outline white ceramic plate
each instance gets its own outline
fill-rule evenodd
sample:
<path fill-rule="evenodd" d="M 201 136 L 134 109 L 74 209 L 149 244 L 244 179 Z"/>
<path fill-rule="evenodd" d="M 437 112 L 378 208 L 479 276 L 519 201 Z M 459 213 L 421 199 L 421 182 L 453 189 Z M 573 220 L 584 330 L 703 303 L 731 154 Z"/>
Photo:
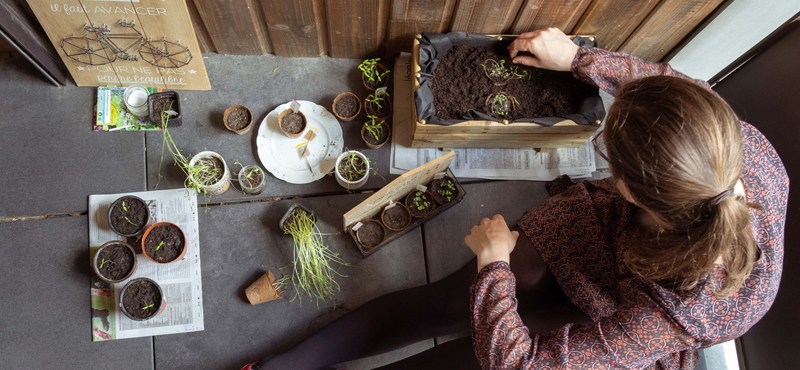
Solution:
<path fill-rule="evenodd" d="M 306 129 L 299 138 L 290 138 L 283 134 L 278 125 L 278 117 L 281 112 L 289 108 L 289 103 L 282 104 L 268 114 L 261 123 L 258 132 L 257 140 L 258 156 L 265 169 L 278 179 L 294 184 L 304 184 L 319 180 L 334 169 L 335 163 L 343 148 L 343 135 L 341 127 L 336 117 L 321 106 L 312 102 L 300 100 L 300 111 L 306 116 L 308 124 Z M 296 145 L 309 141 L 304 137 L 311 128 L 315 129 L 317 135 L 308 145 L 309 154 L 304 158 L 300 158 Z"/>

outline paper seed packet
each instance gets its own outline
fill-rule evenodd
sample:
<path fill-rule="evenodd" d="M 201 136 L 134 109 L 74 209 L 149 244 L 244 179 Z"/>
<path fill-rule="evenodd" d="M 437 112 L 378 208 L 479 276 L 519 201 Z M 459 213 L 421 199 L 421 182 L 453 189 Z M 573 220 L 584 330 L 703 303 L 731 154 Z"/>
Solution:
<path fill-rule="evenodd" d="M 95 107 L 95 121 L 93 127 L 93 131 L 153 131 L 160 130 L 159 125 L 149 121 L 149 116 L 138 117 L 129 112 L 126 107 L 123 98 L 125 87 L 105 86 L 100 86 L 97 91 L 97 103 Z M 163 89 L 146 87 L 149 93 L 161 92 Z"/>

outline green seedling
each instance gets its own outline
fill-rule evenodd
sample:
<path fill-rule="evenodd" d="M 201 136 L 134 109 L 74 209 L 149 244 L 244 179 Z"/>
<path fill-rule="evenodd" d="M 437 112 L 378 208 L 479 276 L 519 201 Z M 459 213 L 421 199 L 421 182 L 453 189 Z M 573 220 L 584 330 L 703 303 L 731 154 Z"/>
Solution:
<path fill-rule="evenodd" d="M 370 118 L 370 122 L 365 123 L 365 127 L 368 132 L 373 135 L 376 141 L 380 141 L 380 137 L 383 133 L 384 129 L 385 120 L 381 120 L 380 122 L 377 122 L 377 117 L 372 115 L 367 117 Z"/>
<path fill-rule="evenodd" d="M 158 251 L 164 243 L 164 241 L 161 241 L 158 246 L 157 245 L 156 251 Z"/>
<path fill-rule="evenodd" d="M 489 96 L 486 103 L 489 107 L 492 114 L 503 117 L 507 117 L 510 113 L 514 111 L 519 102 L 516 98 L 503 92 L 499 92 Z"/>
<path fill-rule="evenodd" d="M 122 207 L 125 212 L 129 211 L 128 210 L 126 206 L 126 205 L 125 201 L 122 201 Z"/>
<path fill-rule="evenodd" d="M 521 79 L 526 78 L 530 80 L 532 75 L 526 70 L 521 70 L 516 66 L 505 66 L 506 60 L 502 59 L 498 60 L 492 59 L 488 59 L 479 65 L 484 69 L 485 73 L 493 82 L 500 83 L 505 83 L 512 79 Z"/>
<path fill-rule="evenodd" d="M 135 226 L 135 222 L 134 224 L 127 216 L 124 216 L 124 218 L 129 224 L 130 222 L 130 224 Z"/>
<path fill-rule="evenodd" d="M 100 264 L 99 269 L 102 269 L 105 263 L 106 262 L 104 258 L 102 258 L 101 262 L 101 266 Z"/>
<path fill-rule="evenodd" d="M 151 305 L 148 305 L 144 307 L 140 308 L 143 310 L 149 309 L 150 308 L 154 306 L 154 304 L 149 304 Z"/>
<path fill-rule="evenodd" d="M 357 68 L 362 71 L 367 79 L 371 82 L 382 82 L 384 77 L 391 71 L 387 70 L 382 73 L 378 71 L 377 64 L 380 58 L 376 58 L 374 59 L 368 59 L 363 61 Z"/>
<path fill-rule="evenodd" d="M 380 90 L 382 91 L 378 92 L 368 95 L 368 97 L 364 100 L 368 103 L 374 104 L 376 106 L 380 109 L 384 108 L 383 107 L 381 103 L 385 101 L 387 99 L 382 96 L 390 97 L 389 93 L 384 91 L 385 90 Z"/>

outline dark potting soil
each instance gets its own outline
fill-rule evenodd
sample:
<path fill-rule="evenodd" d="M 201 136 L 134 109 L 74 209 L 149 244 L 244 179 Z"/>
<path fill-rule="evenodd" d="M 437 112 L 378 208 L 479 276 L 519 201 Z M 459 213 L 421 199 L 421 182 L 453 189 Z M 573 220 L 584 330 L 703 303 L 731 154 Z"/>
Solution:
<path fill-rule="evenodd" d="M 199 178 L 195 179 L 202 185 L 209 186 L 214 184 L 220 181 L 224 175 L 225 166 L 222 161 L 218 158 L 214 156 L 210 156 L 199 159 L 196 163 L 203 164 L 209 166 L 209 170 L 201 172 Z"/>
<path fill-rule="evenodd" d="M 142 230 L 147 220 L 148 210 L 146 205 L 137 199 L 132 197 L 123 197 L 112 209 L 110 222 L 113 229 L 120 233 L 130 235 Z"/>
<path fill-rule="evenodd" d="M 231 129 L 235 130 L 239 130 L 244 128 L 248 126 L 251 122 L 251 116 L 248 110 L 240 107 L 233 110 L 228 114 L 228 125 Z"/>
<path fill-rule="evenodd" d="M 374 78 L 374 81 L 371 81 L 365 77 L 363 78 L 366 84 L 370 89 L 375 90 L 388 84 L 390 74 L 385 74 L 380 81 L 376 78 Z M 385 70 L 375 65 L 376 74 L 382 74 Z"/>
<path fill-rule="evenodd" d="M 241 183 L 242 187 L 246 187 L 251 189 L 257 187 L 261 182 L 263 175 L 261 170 L 255 171 L 252 169 L 246 173 Z"/>
<path fill-rule="evenodd" d="M 363 247 L 368 248 L 372 248 L 378 245 L 383 241 L 385 234 L 385 230 L 379 222 L 375 221 L 376 222 L 369 222 L 363 223 L 361 227 L 356 231 L 357 239 L 359 239 Z"/>
<path fill-rule="evenodd" d="M 426 192 L 414 191 L 407 196 L 405 204 L 413 216 L 419 218 L 423 217 L 429 213 L 432 209 L 434 205 L 430 195 Z"/>
<path fill-rule="evenodd" d="M 280 123 L 282 129 L 286 132 L 292 134 L 296 134 L 302 132 L 306 124 L 304 119 L 302 115 L 295 112 L 291 112 L 284 116 Z"/>
<path fill-rule="evenodd" d="M 374 134 L 368 130 L 365 129 L 363 132 L 362 138 L 367 142 L 372 145 L 379 145 L 383 143 L 388 139 L 389 133 L 388 124 L 384 122 L 384 123 L 378 126 L 375 130 L 377 134 L 377 139 Z"/>
<path fill-rule="evenodd" d="M 375 116 L 379 118 L 385 118 L 389 116 L 390 112 L 390 106 L 388 101 L 388 97 L 384 97 L 384 100 L 379 103 L 380 107 L 375 103 L 369 102 L 366 103 L 366 112 L 368 116 Z"/>
<path fill-rule="evenodd" d="M 497 118 L 517 119 L 524 118 L 563 117 L 578 112 L 581 102 L 587 97 L 596 94 L 596 88 L 576 80 L 570 72 L 557 72 L 514 64 L 510 60 L 506 49 L 496 50 L 491 47 L 470 47 L 462 45 L 455 45 L 439 59 L 439 63 L 434 72 L 431 88 L 434 98 L 434 105 L 437 117 L 441 119 L 460 119 L 468 110 L 475 110 Z M 497 86 L 487 77 L 481 64 L 488 59 L 505 60 L 505 66 L 518 67 L 520 73 L 527 70 L 531 78 L 511 79 L 505 86 Z M 514 110 L 505 116 L 492 113 L 486 104 L 487 97 L 500 91 L 516 98 L 519 103 Z"/>
<path fill-rule="evenodd" d="M 151 316 L 158 310 L 162 299 L 161 295 L 157 286 L 150 281 L 142 280 L 134 282 L 128 286 L 122 298 L 122 304 L 126 311 L 132 316 L 139 319 L 143 319 Z"/>
<path fill-rule="evenodd" d="M 339 162 L 338 170 L 342 177 L 349 181 L 357 181 L 361 179 L 366 174 L 366 170 L 367 166 L 361 156 L 355 155 L 351 161 L 346 158 Z M 358 175 L 359 172 L 362 175 Z"/>
<path fill-rule="evenodd" d="M 166 263 L 175 260 L 181 253 L 185 247 L 185 242 L 184 237 L 180 229 L 173 225 L 160 225 L 152 229 L 145 240 L 145 253 L 155 260 L 161 263 Z"/>
<path fill-rule="evenodd" d="M 440 204 L 446 204 L 451 202 L 457 198 L 458 194 L 458 190 L 455 185 L 454 181 L 448 177 L 444 177 L 444 178 L 432 181 L 429 190 L 433 196 L 435 201 Z"/>
<path fill-rule="evenodd" d="M 150 112 L 150 116 L 161 117 L 161 112 L 165 110 L 172 110 L 177 111 L 177 104 L 175 103 L 176 99 L 170 96 L 164 96 L 153 100 L 152 107 L 152 111 Z"/>
<path fill-rule="evenodd" d="M 97 257 L 97 267 L 102 276 L 110 280 L 119 280 L 126 276 L 130 272 L 133 267 L 133 262 L 135 257 L 125 245 L 121 244 L 112 244 L 103 249 Z"/>
<path fill-rule="evenodd" d="M 395 206 L 391 208 L 386 209 L 382 215 L 382 220 L 387 227 L 388 228 L 397 230 L 401 229 L 405 227 L 409 224 L 411 217 L 409 213 L 406 209 L 401 206 Z"/>
<path fill-rule="evenodd" d="M 347 95 L 338 100 L 334 108 L 336 113 L 340 116 L 344 118 L 348 118 L 352 117 L 356 115 L 359 109 L 359 101 L 355 96 L 351 95 Z"/>

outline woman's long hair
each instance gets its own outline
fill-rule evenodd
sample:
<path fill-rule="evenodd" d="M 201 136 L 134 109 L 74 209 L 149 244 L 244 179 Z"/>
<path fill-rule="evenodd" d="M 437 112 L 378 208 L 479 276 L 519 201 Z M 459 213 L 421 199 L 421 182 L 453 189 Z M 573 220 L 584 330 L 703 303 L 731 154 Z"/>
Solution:
<path fill-rule="evenodd" d="M 742 173 L 743 147 L 741 126 L 735 114 L 725 102 L 713 93 L 692 82 L 673 77 L 657 76 L 632 81 L 621 87 L 609 112 L 604 137 L 613 176 L 625 182 L 638 206 L 653 213 L 665 224 L 661 231 L 642 234 L 627 246 L 624 262 L 633 273 L 649 280 L 667 282 L 678 291 L 689 291 L 713 268 L 716 260 L 721 256 L 727 277 L 715 294 L 725 297 L 738 290 L 753 267 L 758 251 L 752 232 L 748 202 L 740 196 L 735 196 L 732 191 Z"/>

